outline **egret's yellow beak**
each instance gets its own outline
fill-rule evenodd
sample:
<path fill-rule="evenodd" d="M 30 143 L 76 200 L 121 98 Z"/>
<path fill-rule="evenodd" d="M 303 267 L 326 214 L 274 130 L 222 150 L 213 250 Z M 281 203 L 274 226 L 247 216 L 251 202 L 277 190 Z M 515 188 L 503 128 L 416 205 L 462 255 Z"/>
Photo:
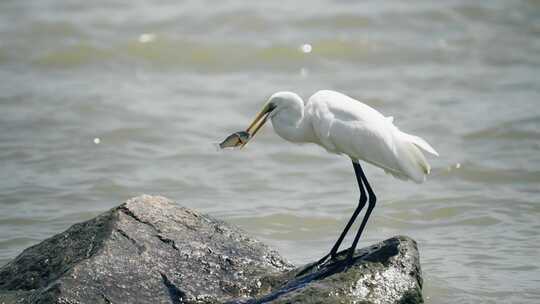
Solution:
<path fill-rule="evenodd" d="M 274 110 L 275 106 L 271 103 L 267 103 L 263 108 L 257 115 L 253 121 L 246 130 L 249 134 L 250 135 L 249 140 L 244 143 L 241 147 L 244 147 L 255 135 L 264 124 L 267 121 L 268 117 L 272 110 Z"/>

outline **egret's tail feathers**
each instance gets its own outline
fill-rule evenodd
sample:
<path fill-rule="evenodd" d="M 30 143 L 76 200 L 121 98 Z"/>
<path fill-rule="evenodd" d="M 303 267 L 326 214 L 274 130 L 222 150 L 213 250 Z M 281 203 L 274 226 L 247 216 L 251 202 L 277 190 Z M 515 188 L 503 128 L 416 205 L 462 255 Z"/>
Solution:
<path fill-rule="evenodd" d="M 438 152 L 428 143 L 423 139 L 420 137 L 402 132 L 401 132 L 406 141 L 408 141 L 412 143 L 423 150 L 433 155 L 438 156 L 439 156 Z"/>
<path fill-rule="evenodd" d="M 405 181 L 409 180 L 410 178 L 409 176 L 401 172 L 392 170 L 384 169 L 383 167 L 383 169 L 387 175 L 388 174 L 398 179 Z"/>
<path fill-rule="evenodd" d="M 433 155 L 438 155 L 438 153 L 425 141 L 422 138 L 404 133 L 401 133 L 401 143 L 398 148 L 400 157 L 400 166 L 405 173 L 413 180 L 418 183 L 422 183 L 426 180 L 426 176 L 430 174 L 431 168 L 424 155 L 421 149 Z"/>
<path fill-rule="evenodd" d="M 415 145 L 413 149 L 411 149 L 411 154 L 413 154 L 414 159 L 419 167 L 421 168 L 422 172 L 426 175 L 430 174 L 431 170 L 431 167 L 427 161 L 424 155 L 419 149 L 416 145 Z M 425 180 L 425 176 L 423 179 Z"/>

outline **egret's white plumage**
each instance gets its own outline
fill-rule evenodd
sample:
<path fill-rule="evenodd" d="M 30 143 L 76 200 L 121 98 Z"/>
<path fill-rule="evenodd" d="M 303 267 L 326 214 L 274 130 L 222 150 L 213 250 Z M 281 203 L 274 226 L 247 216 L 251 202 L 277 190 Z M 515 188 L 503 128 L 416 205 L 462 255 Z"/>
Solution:
<path fill-rule="evenodd" d="M 434 155 L 439 155 L 426 141 L 419 137 L 400 131 L 393 123 L 393 117 L 386 117 L 376 110 L 365 104 L 341 93 L 329 90 L 323 90 L 316 93 L 305 103 L 297 94 L 290 92 L 279 92 L 272 95 L 265 106 L 273 125 L 275 132 L 281 137 L 292 142 L 307 142 L 316 143 L 332 153 L 348 155 L 352 160 L 363 160 L 383 169 L 388 173 L 400 179 L 411 179 L 419 183 L 423 182 L 430 171 L 430 167 L 421 150 Z"/>
<path fill-rule="evenodd" d="M 341 243 L 364 206 L 368 203 L 368 207 L 351 246 L 347 251 L 347 260 L 352 260 L 356 246 L 376 203 L 376 197 L 359 162 L 363 160 L 383 169 L 388 173 L 401 179 L 411 179 L 421 184 L 430 172 L 430 167 L 426 160 L 422 150 L 434 155 L 439 155 L 426 141 L 419 137 L 402 132 L 393 123 L 393 118 L 384 116 L 379 112 L 365 104 L 341 93 L 329 90 L 323 90 L 316 93 L 305 103 L 297 94 L 290 92 L 279 92 L 272 95 L 246 131 L 250 141 L 269 118 L 272 122 L 273 128 L 278 135 L 288 141 L 316 143 L 332 153 L 348 155 L 352 160 L 355 173 L 361 195 L 356 209 L 330 252 L 317 262 L 299 273 L 301 275 L 313 267 L 322 263 L 328 259 L 336 261 Z M 247 141 L 240 145 L 246 145 Z"/>

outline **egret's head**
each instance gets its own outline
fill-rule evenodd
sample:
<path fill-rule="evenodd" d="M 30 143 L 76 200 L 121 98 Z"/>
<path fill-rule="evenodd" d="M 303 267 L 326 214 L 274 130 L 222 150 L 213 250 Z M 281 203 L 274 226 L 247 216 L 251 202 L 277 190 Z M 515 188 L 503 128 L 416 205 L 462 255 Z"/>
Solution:
<path fill-rule="evenodd" d="M 253 121 L 250 125 L 246 130 L 250 135 L 250 139 L 254 137 L 255 135 L 268 119 L 279 113 L 284 109 L 291 107 L 296 107 L 300 104 L 303 105 L 302 99 L 296 94 L 292 92 L 282 91 L 274 94 L 268 99 L 263 108 L 257 115 Z M 244 147 L 247 142 L 242 145 Z"/>
<path fill-rule="evenodd" d="M 267 104 L 274 108 L 269 116 L 273 116 L 282 110 L 288 108 L 297 108 L 301 105 L 303 105 L 303 102 L 300 96 L 295 93 L 286 91 L 282 91 L 274 94 L 268 99 Z"/>

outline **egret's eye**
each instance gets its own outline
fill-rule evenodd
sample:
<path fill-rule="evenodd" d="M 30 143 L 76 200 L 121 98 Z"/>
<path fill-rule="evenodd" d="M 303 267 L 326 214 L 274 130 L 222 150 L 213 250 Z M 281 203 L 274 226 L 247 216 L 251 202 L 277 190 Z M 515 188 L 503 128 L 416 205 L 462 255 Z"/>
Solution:
<path fill-rule="evenodd" d="M 277 105 L 275 103 L 271 102 L 270 102 L 268 106 L 268 112 L 272 112 L 276 107 L 277 109 Z"/>

